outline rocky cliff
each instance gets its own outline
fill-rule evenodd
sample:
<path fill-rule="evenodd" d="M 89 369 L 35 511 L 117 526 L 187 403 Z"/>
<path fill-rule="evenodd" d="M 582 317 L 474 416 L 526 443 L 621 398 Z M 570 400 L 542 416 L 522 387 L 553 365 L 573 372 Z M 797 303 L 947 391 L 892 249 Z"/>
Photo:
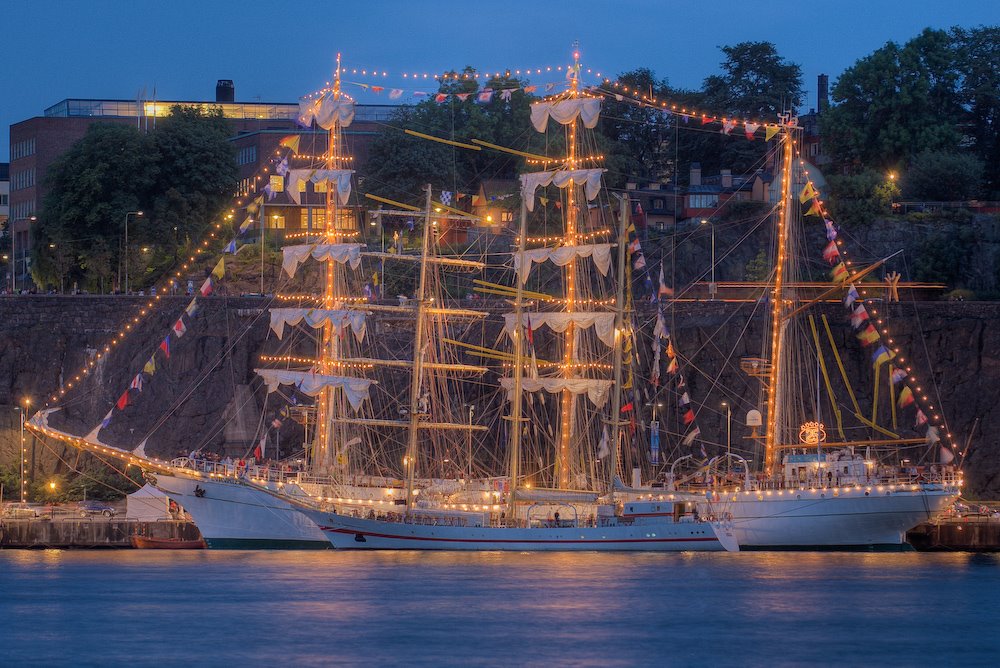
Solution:
<path fill-rule="evenodd" d="M 188 301 L 181 297 L 162 297 L 152 315 L 144 319 L 79 382 L 74 377 L 144 307 L 144 298 L 100 297 L 0 297 L 0 466 L 16 466 L 19 439 L 17 403 L 28 396 L 37 408 L 64 387 L 67 391 L 57 420 L 69 430 L 85 434 L 99 422 L 154 352 Z M 261 299 L 216 297 L 201 300 L 202 310 L 182 339 L 173 338 L 169 360 L 159 351 L 155 376 L 100 436 L 107 442 L 134 445 L 149 433 L 146 451 L 166 458 L 201 447 L 222 452 L 228 438 L 223 415 L 242 407 L 253 417 L 244 431 L 255 432 L 258 419 L 268 419 L 282 405 L 277 397 L 267 397 L 252 380 L 259 353 L 276 349 Z M 893 305 L 880 315 L 888 319 L 893 339 L 905 352 L 928 397 L 939 396 L 951 432 L 962 450 L 971 434 L 965 463 L 970 496 L 1000 497 L 1000 412 L 995 407 L 1000 381 L 1000 302 L 935 302 Z M 710 450 L 725 449 L 726 415 L 722 402 L 732 405 L 732 441 L 735 449 L 746 450 L 744 414 L 756 405 L 757 381 L 739 372 L 739 358 L 758 356 L 766 319 L 761 303 L 701 303 L 679 304 L 671 316 L 675 347 L 686 361 L 689 392 L 698 409 L 698 422 Z M 868 356 L 851 334 L 841 305 L 829 304 L 815 310 L 817 316 L 826 315 L 862 412 L 871 413 L 873 372 Z M 374 315 L 369 332 L 384 349 L 408 357 L 408 324 Z M 36 445 L 39 471 L 66 470 L 77 456 L 55 443 Z M 303 440 L 299 426 L 287 420 L 279 433 L 288 450 Z M 912 410 L 898 416 L 900 434 L 911 436 Z M 835 385 L 842 387 L 832 354 L 826 345 L 824 355 Z M 495 338 L 500 317 L 487 321 L 485 341 Z M 859 428 L 844 399 L 845 429 Z M 908 451 L 916 461 L 926 451 L 922 444 Z M 659 397 L 648 389 L 642 398 L 654 404 Z M 828 399 L 821 393 L 821 412 L 828 413 Z M 880 383 L 883 405 L 887 386 L 884 373 Z M 833 417 L 823 419 L 830 433 L 835 430 Z M 649 363 L 645 341 L 640 346 L 644 363 Z M 806 375 L 816 382 L 815 361 Z M 648 324 L 654 313 L 645 311 L 640 317 Z M 248 393 L 238 389 L 249 385 L 256 391 Z M 398 393 L 407 393 L 401 382 Z"/>

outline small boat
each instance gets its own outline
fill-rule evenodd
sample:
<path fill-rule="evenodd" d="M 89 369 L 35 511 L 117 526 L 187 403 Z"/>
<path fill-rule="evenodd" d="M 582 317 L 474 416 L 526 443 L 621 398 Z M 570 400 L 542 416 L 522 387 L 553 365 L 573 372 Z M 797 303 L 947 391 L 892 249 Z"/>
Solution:
<path fill-rule="evenodd" d="M 164 538 L 136 535 L 131 536 L 131 544 L 134 549 L 159 549 L 174 550 L 197 549 L 207 549 L 206 541 L 200 537 L 198 539 Z"/>

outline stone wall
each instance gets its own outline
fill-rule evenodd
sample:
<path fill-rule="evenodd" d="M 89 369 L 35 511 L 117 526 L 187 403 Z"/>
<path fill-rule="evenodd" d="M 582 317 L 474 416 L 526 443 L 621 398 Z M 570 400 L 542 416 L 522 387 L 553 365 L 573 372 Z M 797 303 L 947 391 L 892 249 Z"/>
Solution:
<path fill-rule="evenodd" d="M 17 462 L 18 414 L 14 407 L 21 398 L 31 396 L 36 406 L 73 381 L 55 420 L 69 431 L 84 434 L 98 424 L 162 340 L 189 300 L 164 296 L 153 316 L 146 319 L 82 382 L 74 382 L 75 373 L 146 303 L 142 298 L 100 297 L 0 297 L 0 466 Z M 148 434 L 147 453 L 168 457 L 200 448 L 221 452 L 226 439 L 224 415 L 238 386 L 252 383 L 256 413 L 263 420 L 275 415 L 283 403 L 275 396 L 267 397 L 252 380 L 259 353 L 277 350 L 261 299 L 219 297 L 198 300 L 204 306 L 181 340 L 173 339 L 168 363 L 157 353 L 158 370 L 139 396 L 102 431 L 102 440 L 121 445 L 135 445 Z M 887 313 L 893 337 L 924 384 L 922 394 L 939 395 L 952 433 L 962 448 L 974 427 L 965 463 L 970 496 L 1000 497 L 1000 411 L 995 410 L 1000 377 L 1000 302 L 931 302 L 893 305 Z M 738 371 L 740 357 L 758 356 L 766 322 L 763 304 L 701 303 L 679 304 L 671 317 L 675 346 L 686 364 L 689 392 L 698 410 L 698 422 L 709 451 L 725 450 L 726 416 L 722 400 L 732 405 L 732 441 L 735 449 L 747 449 L 744 413 L 756 406 L 758 383 Z M 826 314 L 863 413 L 871 413 L 873 373 L 868 355 L 851 335 L 842 306 L 831 304 L 816 309 L 816 316 Z M 401 357 L 409 356 L 407 324 L 373 315 L 368 333 L 378 345 Z M 39 471 L 65 471 L 77 454 L 52 443 L 36 446 Z M 302 443 L 301 427 L 287 419 L 279 431 L 286 451 Z M 488 345 L 495 341 L 500 319 L 496 315 L 477 336 Z M 820 393 L 821 412 L 829 432 L 835 431 L 827 397 Z M 912 409 L 899 417 L 900 435 L 911 436 Z M 806 383 L 816 384 L 815 360 L 804 357 Z M 845 428 L 857 434 L 858 424 L 844 400 Z M 839 375 L 828 347 L 823 355 L 839 388 Z M 651 331 L 652 310 L 638 314 L 645 332 Z M 654 404 L 658 397 L 647 388 L 639 400 Z M 643 363 L 648 363 L 648 342 L 639 342 Z M 923 445 L 908 451 L 915 461 L 925 453 Z M 393 392 L 406 396 L 406 384 L 398 380 Z M 488 413 L 479 404 L 477 417 Z M 884 374 L 880 392 L 887 392 Z M 500 401 L 481 397 L 476 401 Z"/>

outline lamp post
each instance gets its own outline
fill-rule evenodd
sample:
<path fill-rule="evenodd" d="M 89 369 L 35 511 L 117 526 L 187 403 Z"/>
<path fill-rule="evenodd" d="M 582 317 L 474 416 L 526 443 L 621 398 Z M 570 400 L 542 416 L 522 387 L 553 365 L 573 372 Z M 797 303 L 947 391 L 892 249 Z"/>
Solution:
<path fill-rule="evenodd" d="M 726 413 L 727 427 L 726 431 L 727 439 L 727 473 L 729 472 L 731 464 L 730 454 L 731 456 L 731 407 L 729 403 L 725 401 L 720 405 L 726 409 Z"/>
<path fill-rule="evenodd" d="M 25 503 L 27 499 L 26 482 L 25 476 L 27 459 L 26 456 L 24 432 L 25 424 L 25 412 L 30 405 L 30 399 L 25 398 L 22 405 L 16 406 L 19 412 L 20 424 L 20 501 Z"/>
<path fill-rule="evenodd" d="M 700 224 L 709 226 L 711 230 L 711 277 L 709 285 L 709 290 L 710 300 L 714 300 L 716 296 L 717 290 L 715 271 L 715 234 L 714 225 L 709 219 L 702 219 Z"/>
<path fill-rule="evenodd" d="M 473 418 L 475 410 L 475 406 L 472 404 L 467 404 L 468 412 L 468 426 L 469 424 L 467 445 L 468 447 L 468 476 L 467 480 L 471 481 L 473 473 L 473 460 L 472 437 Z"/>
<path fill-rule="evenodd" d="M 124 286 L 126 296 L 129 292 L 129 261 L 128 238 L 128 217 L 133 215 L 139 217 L 143 216 L 143 211 L 130 211 L 125 214 L 124 223 L 124 238 L 125 278 Z"/>

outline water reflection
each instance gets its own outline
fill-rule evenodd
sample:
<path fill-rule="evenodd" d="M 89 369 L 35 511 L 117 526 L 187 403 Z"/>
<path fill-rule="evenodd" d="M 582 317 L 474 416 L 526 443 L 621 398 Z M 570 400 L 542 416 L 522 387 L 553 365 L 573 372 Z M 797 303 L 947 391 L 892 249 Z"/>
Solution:
<path fill-rule="evenodd" d="M 727 553 L 680 554 L 224 552 L 119 551 L 115 552 L 0 551 L 0 619 L 4 619 L 5 655 L 10 663 L 61 663 L 73 655 L 75 663 L 182 663 L 271 663 L 313 665 L 374 663 L 635 665 L 640 664 L 723 665 L 824 663 L 877 664 L 980 663 L 1000 650 L 994 634 L 967 635 L 990 612 L 1000 575 L 998 555 L 941 554 Z M 928 641 L 948 637 L 965 639 L 960 643 Z"/>

